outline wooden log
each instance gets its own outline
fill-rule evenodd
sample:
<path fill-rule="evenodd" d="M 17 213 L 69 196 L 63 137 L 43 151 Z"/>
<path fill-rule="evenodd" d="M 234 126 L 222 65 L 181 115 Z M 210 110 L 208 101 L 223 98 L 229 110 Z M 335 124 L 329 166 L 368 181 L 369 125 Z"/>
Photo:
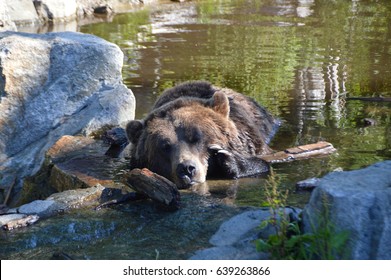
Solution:
<path fill-rule="evenodd" d="M 30 215 L 20 219 L 12 220 L 3 225 L 2 228 L 5 230 L 12 230 L 18 228 L 27 226 L 32 224 L 38 221 L 39 220 L 39 216 L 35 215 Z"/>
<path fill-rule="evenodd" d="M 180 205 L 180 194 L 175 184 L 169 180 L 145 168 L 141 169 L 136 168 L 125 174 L 123 178 L 123 183 L 127 185 L 136 191 L 150 198 L 160 206 L 168 210 L 175 210 L 179 209 Z"/>
<path fill-rule="evenodd" d="M 270 154 L 261 156 L 262 159 L 270 163 L 277 163 L 310 158 L 328 155 L 336 151 L 332 144 L 324 141 L 322 141 L 312 144 L 304 145 L 286 149 L 287 150 L 277 152 Z"/>
<path fill-rule="evenodd" d="M 350 97 L 346 99 L 349 100 L 356 100 L 372 102 L 391 102 L 391 97 L 384 97 L 380 96 L 378 97 Z"/>

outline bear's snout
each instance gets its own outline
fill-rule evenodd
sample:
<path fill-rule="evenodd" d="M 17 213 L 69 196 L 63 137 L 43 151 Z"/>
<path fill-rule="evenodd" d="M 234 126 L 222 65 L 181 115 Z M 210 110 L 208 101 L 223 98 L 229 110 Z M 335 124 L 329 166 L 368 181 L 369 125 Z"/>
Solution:
<path fill-rule="evenodd" d="M 192 181 L 196 173 L 196 164 L 192 161 L 188 160 L 178 164 L 178 165 L 176 169 L 176 173 L 179 179 L 183 180 L 187 184 L 191 184 Z"/>

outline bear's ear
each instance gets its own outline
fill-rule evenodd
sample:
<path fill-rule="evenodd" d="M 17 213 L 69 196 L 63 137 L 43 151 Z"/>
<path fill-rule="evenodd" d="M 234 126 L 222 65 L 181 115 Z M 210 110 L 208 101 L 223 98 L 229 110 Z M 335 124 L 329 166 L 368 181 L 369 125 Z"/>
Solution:
<path fill-rule="evenodd" d="M 221 114 L 226 118 L 230 117 L 229 116 L 230 110 L 229 100 L 227 96 L 222 92 L 216 91 L 212 97 L 212 104 L 211 104 L 214 111 Z"/>
<path fill-rule="evenodd" d="M 128 139 L 131 143 L 136 144 L 141 134 L 142 130 L 144 127 L 144 125 L 142 121 L 138 120 L 132 120 L 134 121 L 130 121 L 126 126 L 126 134 Z"/>

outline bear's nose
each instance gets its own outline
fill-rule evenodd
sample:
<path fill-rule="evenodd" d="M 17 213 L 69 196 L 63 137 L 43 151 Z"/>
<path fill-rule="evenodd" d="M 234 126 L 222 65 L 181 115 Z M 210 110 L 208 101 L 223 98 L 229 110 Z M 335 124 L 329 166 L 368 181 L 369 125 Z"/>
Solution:
<path fill-rule="evenodd" d="M 196 172 L 196 168 L 194 163 L 190 161 L 185 161 L 182 163 L 178 164 L 176 171 L 179 178 L 185 178 L 186 176 L 190 179 L 192 179 L 194 176 Z"/>

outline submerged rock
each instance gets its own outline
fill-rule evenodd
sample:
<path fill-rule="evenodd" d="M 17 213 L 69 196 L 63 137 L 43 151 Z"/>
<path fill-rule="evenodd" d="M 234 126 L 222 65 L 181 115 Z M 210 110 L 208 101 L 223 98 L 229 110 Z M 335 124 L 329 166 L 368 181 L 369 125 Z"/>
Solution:
<path fill-rule="evenodd" d="M 103 192 L 107 189 L 99 185 L 85 189 L 78 189 L 61 192 L 52 195 L 45 200 L 35 200 L 31 202 L 12 209 L 9 209 L 7 213 L 0 214 L 0 227 L 5 230 L 12 230 L 16 228 L 24 227 L 33 224 L 42 218 L 47 218 L 74 208 L 86 207 L 98 204 L 101 199 Z"/>
<path fill-rule="evenodd" d="M 35 200 L 31 202 L 9 210 L 10 214 L 14 213 L 18 213 L 28 215 L 34 214 L 40 216 L 38 217 L 46 218 L 65 211 L 71 209 L 76 208 L 85 207 L 98 204 L 101 198 L 102 194 L 106 188 L 100 185 L 95 186 L 84 189 L 79 189 L 69 190 L 53 194 L 44 200 Z"/>
<path fill-rule="evenodd" d="M 61 210 L 66 210 L 71 208 L 75 208 L 84 207 L 88 205 L 93 205 L 98 203 L 101 199 L 103 192 L 108 189 L 98 184 L 96 186 L 84 189 L 69 190 L 58 193 L 53 194 L 46 199 L 46 201 L 53 201 L 56 203 L 61 204 L 65 206 L 65 208 Z"/>
<path fill-rule="evenodd" d="M 299 190 L 307 190 L 311 191 L 312 190 L 318 186 L 320 182 L 320 179 L 318 178 L 310 178 L 308 179 L 307 179 L 300 181 L 296 183 L 296 189 Z"/>
<path fill-rule="evenodd" d="M 80 133 L 88 136 L 107 127 L 123 125 L 134 118 L 135 106 L 135 100 L 133 94 L 122 82 L 121 70 L 123 61 L 123 54 L 119 47 L 95 36 L 69 32 L 44 34 L 40 35 L 10 32 L 2 32 L 0 38 L 0 184 L 5 191 L 15 185 L 14 190 L 20 191 L 24 177 L 37 173 L 44 159 L 45 152 L 63 135 L 72 135 Z"/>
<path fill-rule="evenodd" d="M 123 189 L 128 189 L 116 177 L 121 170 L 127 167 L 127 162 L 125 158 L 112 158 L 104 154 L 108 147 L 101 141 L 81 136 L 71 136 L 67 135 L 62 137 L 47 151 L 44 162 L 40 170 L 33 176 L 26 178 L 21 196 L 21 202 L 25 203 L 34 199 L 40 199 L 48 197 L 52 193 L 62 192 L 68 190 L 88 188 L 100 186 L 103 187 Z M 57 195 L 53 193 L 52 197 Z"/>
<path fill-rule="evenodd" d="M 391 259 L 391 161 L 383 161 L 360 170 L 341 172 L 334 172 L 329 174 L 322 178 L 319 185 L 313 192 L 309 202 L 303 211 L 303 222 L 305 232 L 313 232 L 319 230 L 323 230 L 319 226 L 319 221 L 326 219 L 333 228 L 335 233 L 346 231 L 349 235 L 346 251 L 348 256 L 342 256 L 351 259 Z"/>
<path fill-rule="evenodd" d="M 375 119 L 371 118 L 365 118 L 362 120 L 362 124 L 365 126 L 374 126 L 378 123 L 377 122 Z"/>

